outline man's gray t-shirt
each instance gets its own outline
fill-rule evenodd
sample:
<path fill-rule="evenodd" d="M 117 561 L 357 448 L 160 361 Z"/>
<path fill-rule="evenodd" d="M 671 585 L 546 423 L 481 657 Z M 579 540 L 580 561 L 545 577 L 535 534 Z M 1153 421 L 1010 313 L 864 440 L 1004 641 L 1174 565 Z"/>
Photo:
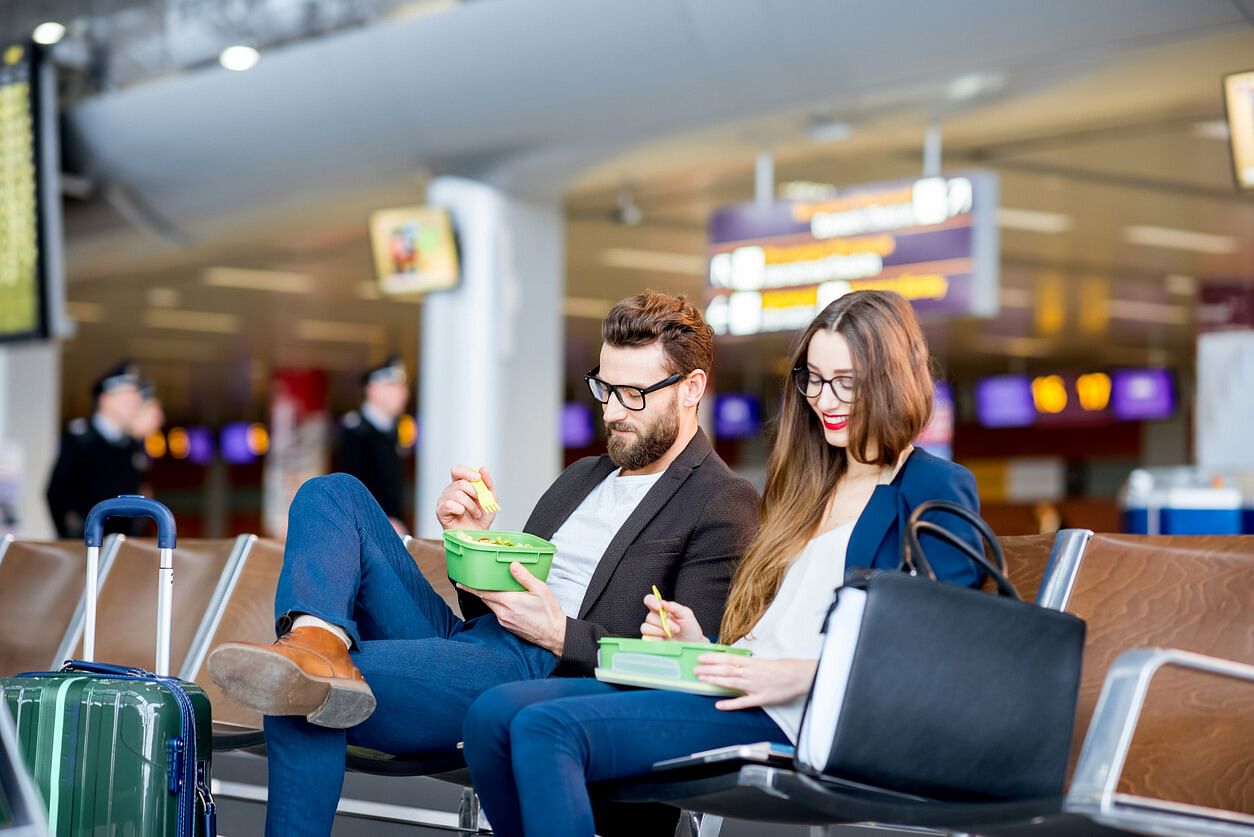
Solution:
<path fill-rule="evenodd" d="M 587 587 L 596 568 L 614 536 L 663 472 L 640 476 L 620 476 L 621 469 L 615 469 L 589 494 L 551 538 L 557 548 L 547 582 L 566 616 L 577 619 Z M 641 599 L 649 591 L 641 590 Z"/>

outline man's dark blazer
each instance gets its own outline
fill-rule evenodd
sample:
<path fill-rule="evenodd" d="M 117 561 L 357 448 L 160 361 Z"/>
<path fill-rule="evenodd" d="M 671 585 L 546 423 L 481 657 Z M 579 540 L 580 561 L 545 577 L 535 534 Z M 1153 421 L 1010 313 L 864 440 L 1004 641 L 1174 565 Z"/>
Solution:
<path fill-rule="evenodd" d="M 566 676 L 590 676 L 596 665 L 598 639 L 604 636 L 636 636 L 648 612 L 642 601 L 654 583 L 665 598 L 685 604 L 693 610 L 704 633 L 712 634 L 718 631 L 735 566 L 743 556 L 758 526 L 758 494 L 748 481 L 736 475 L 714 451 L 707 437 L 700 430 L 642 499 L 612 539 L 591 578 L 577 618 L 567 618 L 564 649 L 554 673 Z M 582 458 L 566 469 L 540 499 L 523 529 L 548 540 L 600 482 L 617 467 L 606 456 Z M 467 619 L 488 612 L 480 600 L 459 590 L 459 602 Z"/>

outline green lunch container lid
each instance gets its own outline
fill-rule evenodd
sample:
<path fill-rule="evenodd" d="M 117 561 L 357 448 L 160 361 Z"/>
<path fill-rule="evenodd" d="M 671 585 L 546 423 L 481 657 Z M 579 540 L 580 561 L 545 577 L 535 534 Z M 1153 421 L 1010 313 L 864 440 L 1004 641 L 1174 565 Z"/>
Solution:
<path fill-rule="evenodd" d="M 635 638 L 604 637 L 599 640 L 598 670 L 610 675 L 609 682 L 629 682 L 633 679 L 638 680 L 638 685 L 660 685 L 665 681 L 681 681 L 699 685 L 702 692 L 710 694 L 740 694 L 697 680 L 693 670 L 702 654 L 719 652 L 751 657 L 750 649 L 718 644 L 682 641 L 647 640 Z M 628 679 L 614 680 L 614 676 Z"/>
<path fill-rule="evenodd" d="M 479 530 L 446 530 L 443 534 L 447 567 L 450 579 L 465 586 L 479 590 L 520 591 L 524 589 L 509 572 L 509 564 L 516 561 L 523 565 L 540 580 L 547 579 L 556 547 L 552 542 L 526 532 Z"/>

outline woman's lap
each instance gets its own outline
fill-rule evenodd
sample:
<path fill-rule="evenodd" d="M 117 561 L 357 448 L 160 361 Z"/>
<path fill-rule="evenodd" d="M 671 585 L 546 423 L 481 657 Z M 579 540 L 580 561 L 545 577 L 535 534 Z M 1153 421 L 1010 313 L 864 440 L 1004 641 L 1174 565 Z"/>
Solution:
<path fill-rule="evenodd" d="M 570 681 L 570 686 L 548 686 L 558 681 L 542 681 L 548 688 L 538 688 L 541 683 L 513 684 L 494 691 L 511 690 L 520 698 L 529 698 L 510 723 L 510 740 L 516 756 L 520 745 L 538 746 L 545 740 L 584 762 L 587 781 L 607 780 L 648 773 L 656 761 L 683 756 L 705 749 L 766 740 L 788 743 L 784 732 L 760 709 L 726 711 L 715 708 L 716 698 L 666 691 L 628 689 Z"/>

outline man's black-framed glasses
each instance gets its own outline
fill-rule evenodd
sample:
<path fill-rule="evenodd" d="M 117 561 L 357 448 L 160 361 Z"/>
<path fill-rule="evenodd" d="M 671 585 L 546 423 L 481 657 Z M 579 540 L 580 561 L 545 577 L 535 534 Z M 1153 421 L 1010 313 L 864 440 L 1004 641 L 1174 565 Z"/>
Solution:
<path fill-rule="evenodd" d="M 600 404 L 607 404 L 611 395 L 615 395 L 627 410 L 638 411 L 645 409 L 646 403 L 645 398 L 647 394 L 669 387 L 681 381 L 686 377 L 686 373 L 676 373 L 644 388 L 634 386 L 610 384 L 597 377 L 599 365 L 583 376 L 592 394 Z"/>
<path fill-rule="evenodd" d="M 829 387 L 832 393 L 839 402 L 847 405 L 852 404 L 856 393 L 856 383 L 854 377 L 847 375 L 839 375 L 829 379 L 825 379 L 807 367 L 799 366 L 792 370 L 794 384 L 799 393 L 808 398 L 816 398 L 820 396 L 825 385 Z"/>

